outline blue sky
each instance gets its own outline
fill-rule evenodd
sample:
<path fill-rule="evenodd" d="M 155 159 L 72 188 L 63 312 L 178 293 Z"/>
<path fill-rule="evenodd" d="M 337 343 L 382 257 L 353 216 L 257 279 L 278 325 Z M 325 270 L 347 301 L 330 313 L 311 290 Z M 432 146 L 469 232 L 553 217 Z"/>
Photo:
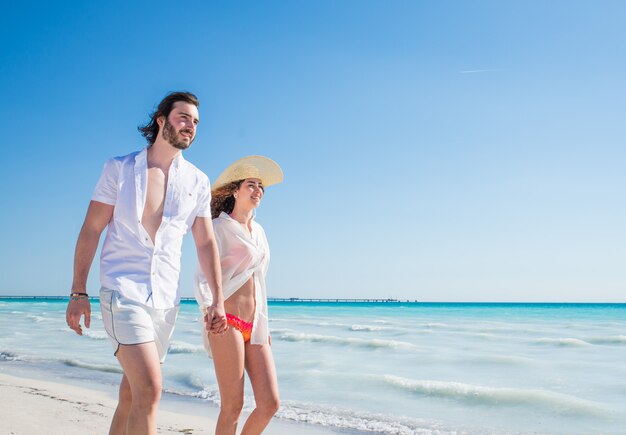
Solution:
<path fill-rule="evenodd" d="M 5 122 L 2 139 L 5 162 L 0 175 L 3 212 L 0 216 L 0 295 L 63 295 L 70 291 L 74 245 L 94 186 L 106 159 L 142 148 L 144 143 L 136 128 L 169 90 L 189 90 L 199 95 L 201 122 L 196 140 L 185 156 L 214 179 L 230 162 L 249 154 L 264 154 L 282 164 L 286 182 L 269 189 L 257 216 L 269 236 L 272 255 L 268 291 L 274 297 L 387 297 L 433 301 L 626 301 L 625 111 L 626 91 L 626 4 L 618 1 L 528 1 L 352 1 L 210 2 L 13 2 L 5 6 L 0 21 L 0 114 Z M 192 238 L 187 239 L 183 253 L 182 294 L 189 297 L 196 261 Z M 97 260 L 88 281 L 91 293 L 98 291 Z"/>

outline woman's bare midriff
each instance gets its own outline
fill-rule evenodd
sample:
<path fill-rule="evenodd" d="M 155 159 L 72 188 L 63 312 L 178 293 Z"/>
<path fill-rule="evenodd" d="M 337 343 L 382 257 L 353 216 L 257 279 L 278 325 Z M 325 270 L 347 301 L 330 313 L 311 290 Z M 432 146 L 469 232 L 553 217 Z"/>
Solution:
<path fill-rule="evenodd" d="M 227 313 L 234 315 L 247 322 L 253 322 L 254 318 L 255 302 L 255 296 L 254 277 L 251 277 L 248 281 L 227 299 L 225 300 L 224 307 Z"/>

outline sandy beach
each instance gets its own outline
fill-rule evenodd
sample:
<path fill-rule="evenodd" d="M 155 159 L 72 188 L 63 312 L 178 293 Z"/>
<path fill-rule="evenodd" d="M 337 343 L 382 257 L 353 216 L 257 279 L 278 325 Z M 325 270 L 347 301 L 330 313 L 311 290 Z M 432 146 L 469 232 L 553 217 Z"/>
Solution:
<path fill-rule="evenodd" d="M 0 418 L 3 434 L 28 434 L 43 433 L 43 427 L 48 434 L 106 434 L 116 405 L 115 399 L 105 392 L 52 382 L 0 374 L 0 396 L 4 405 L 0 408 Z M 158 423 L 159 434 L 213 434 L 214 419 L 162 410 L 159 414 Z"/>
<path fill-rule="evenodd" d="M 106 434 L 116 405 L 114 391 L 91 390 L 86 386 L 80 386 L 4 374 L 0 374 L 0 399 L 3 404 L 0 408 L 0 433 L 9 435 L 30 435 L 40 433 L 66 435 L 95 435 Z M 158 434 L 213 434 L 217 410 L 208 406 L 189 406 L 190 413 L 183 411 L 184 406 L 163 402 L 158 417 Z M 309 435 L 326 435 L 336 433 L 330 430 L 312 428 L 304 425 L 285 422 L 273 421 L 264 433 L 286 435 L 294 433 Z M 201 411 L 206 411 L 206 417 L 193 413 Z"/>

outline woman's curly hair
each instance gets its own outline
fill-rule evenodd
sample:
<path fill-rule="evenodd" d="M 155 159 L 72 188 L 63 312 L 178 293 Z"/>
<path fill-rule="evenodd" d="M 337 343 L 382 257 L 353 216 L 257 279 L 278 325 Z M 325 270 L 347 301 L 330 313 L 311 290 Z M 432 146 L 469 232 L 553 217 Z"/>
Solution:
<path fill-rule="evenodd" d="M 217 218 L 220 214 L 222 212 L 229 214 L 233 211 L 235 203 L 235 199 L 233 195 L 240 187 L 244 180 L 243 179 L 226 184 L 218 188 L 212 192 L 211 203 L 211 213 L 213 219 Z"/>

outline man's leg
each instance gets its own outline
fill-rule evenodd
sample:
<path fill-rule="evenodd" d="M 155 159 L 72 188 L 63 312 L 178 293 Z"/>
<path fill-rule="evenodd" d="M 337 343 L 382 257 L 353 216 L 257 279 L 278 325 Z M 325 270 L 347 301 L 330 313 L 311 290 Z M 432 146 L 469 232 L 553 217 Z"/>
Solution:
<path fill-rule="evenodd" d="M 129 385 L 132 399 L 127 421 L 126 433 L 134 435 L 157 435 L 156 417 L 158 405 L 160 400 L 162 387 L 162 376 L 159 356 L 155 342 L 133 345 L 120 345 L 117 356 Z"/>
<path fill-rule="evenodd" d="M 123 375 L 119 391 L 119 401 L 111 425 L 109 435 L 127 435 L 126 427 L 127 429 L 128 417 L 132 402 L 132 395 L 129 382 L 125 374 Z"/>

